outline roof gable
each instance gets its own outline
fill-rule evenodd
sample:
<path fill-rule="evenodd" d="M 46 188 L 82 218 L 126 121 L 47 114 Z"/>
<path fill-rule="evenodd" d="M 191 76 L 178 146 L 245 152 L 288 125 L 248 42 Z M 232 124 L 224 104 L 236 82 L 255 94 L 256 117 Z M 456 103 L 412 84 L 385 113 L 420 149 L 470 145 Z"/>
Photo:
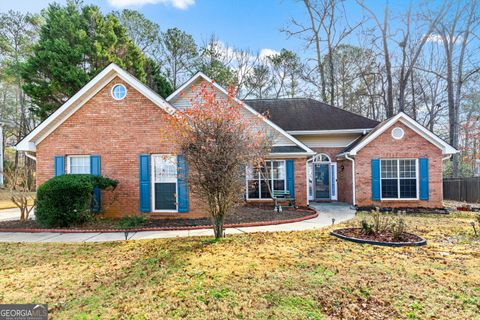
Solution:
<path fill-rule="evenodd" d="M 354 156 L 363 148 L 395 124 L 395 123 L 400 122 L 412 130 L 443 151 L 441 152 L 448 155 L 458 153 L 458 151 L 433 133 L 421 125 L 416 121 L 401 111 L 399 114 L 384 121 L 367 134 L 358 138 L 345 148 L 339 156 L 346 154 Z"/>
<path fill-rule="evenodd" d="M 171 114 L 176 110 L 166 102 L 162 97 L 142 83 L 136 78 L 113 63 L 105 68 L 96 76 L 91 80 L 80 90 L 32 131 L 16 145 L 16 149 L 20 151 L 36 151 L 36 145 L 39 143 L 59 126 L 79 109 L 106 85 L 117 76 L 141 93 L 159 107 Z"/>
<path fill-rule="evenodd" d="M 235 101 L 239 103 L 251 114 L 255 116 L 260 116 L 266 125 L 285 138 L 293 144 L 300 147 L 303 153 L 314 154 L 315 152 L 309 148 L 297 139 L 295 138 L 280 127 L 244 102 L 236 98 L 235 97 Z M 221 86 L 203 73 L 202 72 L 198 72 L 181 86 L 176 90 L 170 96 L 165 99 L 169 102 L 174 102 L 181 94 L 197 81 L 205 81 L 209 83 L 212 83 L 214 87 L 222 93 L 228 96 L 228 92 Z"/>

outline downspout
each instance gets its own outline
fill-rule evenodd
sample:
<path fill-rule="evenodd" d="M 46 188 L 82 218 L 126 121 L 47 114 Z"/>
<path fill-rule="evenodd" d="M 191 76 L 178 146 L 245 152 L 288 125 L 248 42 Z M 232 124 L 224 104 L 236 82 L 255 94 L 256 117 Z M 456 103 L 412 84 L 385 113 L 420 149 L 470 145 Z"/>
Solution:
<path fill-rule="evenodd" d="M 355 162 L 353 158 L 350 158 L 348 154 L 344 154 L 346 159 L 351 161 L 352 163 L 352 203 L 354 207 L 356 204 L 356 187 L 355 166 Z"/>

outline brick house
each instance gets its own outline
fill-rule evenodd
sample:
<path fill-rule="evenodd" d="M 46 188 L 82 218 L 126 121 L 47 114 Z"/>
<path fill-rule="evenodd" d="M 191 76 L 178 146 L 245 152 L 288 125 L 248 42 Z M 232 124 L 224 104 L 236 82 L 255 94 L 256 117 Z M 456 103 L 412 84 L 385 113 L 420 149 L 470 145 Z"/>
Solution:
<path fill-rule="evenodd" d="M 246 168 L 245 197 L 248 202 L 271 202 L 265 183 L 269 183 L 273 189 L 288 192 L 295 197 L 297 204 L 305 207 L 311 201 L 343 201 L 359 206 L 410 207 L 442 207 L 442 162 L 457 151 L 411 118 L 401 113 L 381 123 L 312 99 L 294 98 L 290 99 L 264 99 L 243 101 L 245 116 L 269 115 L 262 118 L 262 125 L 275 137 L 268 163 L 271 181 L 261 181 L 258 173 L 252 168 Z M 25 152 L 37 161 L 37 187 L 54 175 L 81 173 L 101 174 L 120 181 L 113 200 L 110 193 L 102 194 L 101 204 L 106 215 L 117 216 L 146 213 L 161 217 L 176 217 L 193 218 L 207 215 L 202 202 L 189 195 L 188 179 L 178 172 L 187 168 L 184 158 L 179 153 L 175 141 L 170 141 L 160 133 L 165 115 L 188 108 L 191 87 L 203 81 L 212 82 L 207 76 L 199 72 L 165 100 L 114 63 L 101 72 L 28 135 L 16 146 L 17 150 Z M 226 95 L 225 89 L 214 83 L 220 95 Z"/>

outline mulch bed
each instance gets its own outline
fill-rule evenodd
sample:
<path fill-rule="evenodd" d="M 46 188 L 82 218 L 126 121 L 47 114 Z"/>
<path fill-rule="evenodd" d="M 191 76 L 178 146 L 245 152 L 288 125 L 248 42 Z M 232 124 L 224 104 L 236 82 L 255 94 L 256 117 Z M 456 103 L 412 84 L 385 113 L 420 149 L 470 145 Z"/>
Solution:
<path fill-rule="evenodd" d="M 236 226 L 262 225 L 284 223 L 298 221 L 310 217 L 315 214 L 315 210 L 307 208 L 302 208 L 298 209 L 288 208 L 279 213 L 273 212 L 272 206 L 257 207 L 259 206 L 242 206 L 237 208 L 229 215 L 226 218 L 225 224 Z M 133 229 L 159 230 L 157 229 L 180 229 L 197 228 L 207 226 L 211 226 L 211 222 L 209 218 L 186 219 L 172 219 L 150 218 L 147 215 L 147 220 L 145 224 Z M 102 230 L 121 230 L 118 226 L 118 220 L 98 218 L 92 221 L 87 222 L 77 226 L 73 226 L 65 230 L 93 230 L 97 231 Z M 0 221 L 0 231 L 18 230 L 23 229 L 36 230 L 45 229 L 34 220 L 23 222 L 16 220 L 14 221 Z M 61 229 L 54 229 L 56 231 Z"/>
<path fill-rule="evenodd" d="M 343 239 L 361 243 L 365 243 L 381 245 L 405 246 L 408 245 L 421 245 L 426 244 L 425 240 L 417 235 L 405 232 L 398 239 L 394 239 L 392 232 L 386 231 L 380 233 L 366 234 L 363 232 L 361 228 L 344 228 L 332 232 L 332 235 L 339 236 Z"/>

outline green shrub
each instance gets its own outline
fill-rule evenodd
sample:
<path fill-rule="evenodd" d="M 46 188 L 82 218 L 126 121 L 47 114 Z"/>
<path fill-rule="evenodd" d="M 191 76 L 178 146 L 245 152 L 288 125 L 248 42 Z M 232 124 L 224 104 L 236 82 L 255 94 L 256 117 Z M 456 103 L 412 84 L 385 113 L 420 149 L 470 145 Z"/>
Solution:
<path fill-rule="evenodd" d="M 398 217 L 392 222 L 391 226 L 391 230 L 393 238 L 393 239 L 397 240 L 401 240 L 402 235 L 405 231 L 406 227 L 406 224 L 403 218 L 399 217 Z"/>
<path fill-rule="evenodd" d="M 133 216 L 126 216 L 122 218 L 117 222 L 117 226 L 121 229 L 129 229 L 144 226 L 147 220 L 144 216 L 135 215 L 131 215 Z"/>
<path fill-rule="evenodd" d="M 370 235 L 374 233 L 374 228 L 373 224 L 370 224 L 366 219 L 362 219 L 360 223 L 361 225 L 362 232 L 367 235 Z"/>
<path fill-rule="evenodd" d="M 105 189 L 110 188 L 114 189 L 118 185 L 118 181 L 101 176 L 95 176 L 87 174 L 73 174 L 69 175 L 63 175 L 55 177 L 47 181 L 38 188 L 37 194 L 35 214 L 37 222 L 44 227 L 67 227 L 87 221 L 93 215 L 91 210 L 93 198 L 92 195 L 95 188 Z"/>

